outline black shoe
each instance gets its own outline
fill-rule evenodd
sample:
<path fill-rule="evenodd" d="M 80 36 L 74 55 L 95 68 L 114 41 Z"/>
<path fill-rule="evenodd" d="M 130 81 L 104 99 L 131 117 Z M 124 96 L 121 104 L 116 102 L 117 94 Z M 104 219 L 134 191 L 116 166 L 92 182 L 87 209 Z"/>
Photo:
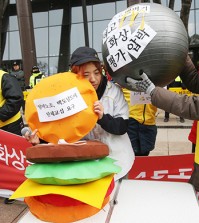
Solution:
<path fill-rule="evenodd" d="M 168 122 L 169 120 L 169 118 L 165 118 L 164 121 L 164 122 Z"/>
<path fill-rule="evenodd" d="M 4 204 L 13 204 L 15 201 L 15 199 L 13 199 L 5 198 L 4 200 Z"/>
<path fill-rule="evenodd" d="M 185 122 L 184 118 L 180 117 L 180 122 L 183 123 Z"/>

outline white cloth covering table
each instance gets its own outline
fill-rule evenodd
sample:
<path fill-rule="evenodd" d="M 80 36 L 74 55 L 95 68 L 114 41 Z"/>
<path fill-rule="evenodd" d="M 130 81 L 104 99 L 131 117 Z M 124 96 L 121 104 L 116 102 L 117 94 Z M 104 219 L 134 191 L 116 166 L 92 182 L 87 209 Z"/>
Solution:
<path fill-rule="evenodd" d="M 110 221 L 109 223 L 176 223 L 194 223 L 199 222 L 199 207 L 195 192 L 192 186 L 188 183 L 176 182 L 155 181 L 129 180 L 123 180 L 120 186 L 119 191 L 116 202 L 117 204 L 114 206 Z"/>

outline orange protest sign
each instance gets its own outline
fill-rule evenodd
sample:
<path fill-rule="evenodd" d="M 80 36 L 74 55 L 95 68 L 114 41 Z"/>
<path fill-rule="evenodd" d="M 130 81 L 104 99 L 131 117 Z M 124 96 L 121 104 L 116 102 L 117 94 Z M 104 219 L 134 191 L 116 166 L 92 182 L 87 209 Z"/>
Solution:
<path fill-rule="evenodd" d="M 38 136 L 45 141 L 57 144 L 59 139 L 63 139 L 68 142 L 74 142 L 80 139 L 86 135 L 95 125 L 97 121 L 97 116 L 93 110 L 93 106 L 94 102 L 98 100 L 97 95 L 95 90 L 89 81 L 73 73 L 69 72 L 59 73 L 43 79 L 30 91 L 26 100 L 25 118 L 28 124 L 32 130 L 38 129 Z"/>

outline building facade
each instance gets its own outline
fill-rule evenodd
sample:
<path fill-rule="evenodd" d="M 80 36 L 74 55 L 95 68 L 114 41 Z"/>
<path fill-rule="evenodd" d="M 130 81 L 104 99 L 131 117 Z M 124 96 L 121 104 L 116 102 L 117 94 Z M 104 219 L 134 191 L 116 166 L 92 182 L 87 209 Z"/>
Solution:
<path fill-rule="evenodd" d="M 68 70 L 70 54 L 78 47 L 86 45 L 95 48 L 101 58 L 102 44 L 102 34 L 113 16 L 119 12 L 127 8 L 127 0 L 89 0 L 85 1 L 75 0 L 32 0 L 31 3 L 33 23 L 36 52 L 36 58 L 37 64 L 46 75 L 50 75 Z M 9 11 L 9 20 L 7 28 L 3 31 L 6 33 L 5 44 L 3 55 L 3 62 L 9 70 L 10 70 L 12 61 L 17 60 L 22 62 L 22 52 L 20 40 L 20 34 L 17 15 L 16 4 L 16 0 L 10 0 Z M 190 39 L 190 53 L 196 66 L 199 61 L 198 55 L 199 53 L 199 0 L 192 0 L 192 2 L 189 19 L 188 32 Z M 175 1 L 174 10 L 180 16 L 181 5 L 181 1 Z M 168 7 L 169 0 L 161 0 L 162 4 Z M 82 6 L 83 2 L 86 2 L 86 8 Z"/>

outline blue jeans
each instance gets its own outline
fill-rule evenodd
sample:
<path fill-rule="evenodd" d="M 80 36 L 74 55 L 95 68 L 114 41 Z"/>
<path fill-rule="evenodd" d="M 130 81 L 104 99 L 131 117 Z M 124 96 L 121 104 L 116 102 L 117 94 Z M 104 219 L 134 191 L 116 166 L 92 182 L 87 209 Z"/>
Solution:
<path fill-rule="evenodd" d="M 136 120 L 132 118 L 129 118 L 129 123 L 127 132 L 129 136 L 132 146 L 136 156 L 145 156 L 149 155 L 150 151 L 151 151 L 154 149 L 156 140 L 157 132 L 157 126 L 155 125 L 147 125 L 141 124 Z"/>

